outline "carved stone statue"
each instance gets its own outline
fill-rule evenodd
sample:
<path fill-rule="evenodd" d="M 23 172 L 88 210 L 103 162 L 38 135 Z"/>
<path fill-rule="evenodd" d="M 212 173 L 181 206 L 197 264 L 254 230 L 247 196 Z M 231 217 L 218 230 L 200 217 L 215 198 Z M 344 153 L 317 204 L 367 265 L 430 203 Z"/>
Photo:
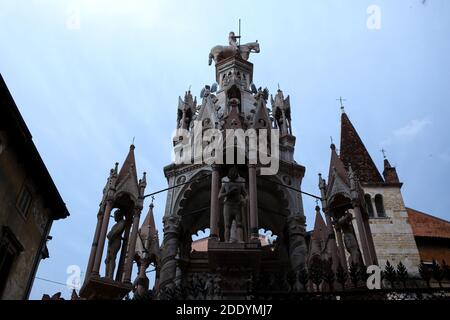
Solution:
<path fill-rule="evenodd" d="M 125 229 L 126 221 L 120 209 L 119 209 L 114 212 L 114 218 L 116 222 L 107 235 L 108 242 L 107 255 L 105 261 L 106 267 L 105 272 L 105 276 L 108 278 L 113 279 L 114 272 L 115 270 L 117 253 L 118 253 L 122 245 L 122 239 L 123 241 L 122 235 Z"/>
<path fill-rule="evenodd" d="M 228 175 L 222 181 L 222 186 L 219 195 L 219 199 L 224 199 L 224 227 L 225 225 L 224 238 L 224 242 L 230 242 L 230 234 L 233 221 L 236 223 L 236 230 L 238 241 L 243 241 L 242 208 L 246 201 L 247 193 L 245 189 L 245 180 L 239 176 L 237 169 L 234 167 L 229 170 Z"/>
<path fill-rule="evenodd" d="M 243 60 L 248 60 L 251 52 L 260 53 L 260 47 L 258 41 L 239 45 L 237 43 L 238 36 L 235 36 L 234 32 L 230 32 L 229 37 L 229 46 L 218 45 L 212 48 L 209 55 L 209 65 L 211 65 L 213 59 L 217 64 L 220 60 L 235 56 L 240 56 Z"/>
<path fill-rule="evenodd" d="M 217 87 L 218 87 L 217 83 L 213 83 L 210 87 L 210 85 L 205 85 L 205 87 L 201 90 L 200 95 L 200 96 L 203 100 L 203 101 L 210 96 L 215 103 L 216 97 L 213 93 L 214 93 L 217 91 Z"/>
<path fill-rule="evenodd" d="M 358 245 L 357 239 L 356 239 L 352 223 L 353 218 L 350 212 L 347 211 L 343 216 L 338 219 L 336 223 L 337 227 L 341 229 L 343 236 L 344 244 L 348 253 L 350 254 L 348 262 L 350 266 L 352 262 L 355 264 L 360 265 L 362 264 L 362 260 Z"/>
<path fill-rule="evenodd" d="M 238 45 L 237 41 L 239 38 L 239 36 L 236 36 L 234 32 L 232 30 L 229 34 L 229 45 L 237 51 L 238 49 Z"/>

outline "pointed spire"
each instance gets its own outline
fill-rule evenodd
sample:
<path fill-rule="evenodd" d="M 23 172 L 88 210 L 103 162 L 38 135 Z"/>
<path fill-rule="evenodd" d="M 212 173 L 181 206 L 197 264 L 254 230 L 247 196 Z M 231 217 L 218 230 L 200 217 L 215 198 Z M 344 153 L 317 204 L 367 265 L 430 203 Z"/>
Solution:
<path fill-rule="evenodd" d="M 150 205 L 149 204 L 149 209 L 145 219 L 144 220 L 141 226 L 140 234 L 141 234 L 142 239 L 148 239 L 153 240 L 156 236 L 157 232 L 154 218 L 154 214 L 153 209 L 154 209 L 153 198 L 152 201 Z"/>
<path fill-rule="evenodd" d="M 141 206 L 142 199 L 138 200 L 138 199 L 143 197 L 145 186 L 145 178 L 144 182 L 138 181 L 136 165 L 134 151 L 135 147 L 132 143 L 128 154 L 118 174 L 116 185 L 116 191 L 118 194 L 123 193 L 127 194 L 131 196 L 133 201 L 136 201 L 135 205 Z"/>
<path fill-rule="evenodd" d="M 309 259 L 310 263 L 314 257 L 317 256 L 323 259 L 322 255 L 325 251 L 327 237 L 328 237 L 326 224 L 320 212 L 320 207 L 317 205 L 315 208 L 315 219 L 314 228 L 311 234 L 310 246 Z"/>
<path fill-rule="evenodd" d="M 320 212 L 320 207 L 316 204 L 315 211 L 315 220 L 313 232 L 311 236 L 311 239 L 318 239 L 323 240 L 321 239 L 326 239 L 327 235 L 327 231 L 326 224 Z"/>
<path fill-rule="evenodd" d="M 152 196 L 152 201 L 149 207 L 148 212 L 143 222 L 138 231 L 139 235 L 138 240 L 136 244 L 136 254 L 140 256 L 142 263 L 146 264 L 148 268 L 148 264 L 159 255 L 159 246 L 158 233 L 156 229 L 153 210 L 154 206 L 153 202 L 154 198 Z"/>
<path fill-rule="evenodd" d="M 124 180 L 128 173 L 131 173 L 136 180 L 137 182 L 137 173 L 135 159 L 134 151 L 135 147 L 133 143 L 130 146 L 129 152 L 120 170 L 118 175 L 117 184 L 118 184 Z"/>
<path fill-rule="evenodd" d="M 329 178 L 328 176 L 329 184 L 328 182 L 329 186 L 331 181 L 332 180 L 335 173 L 347 184 L 349 184 L 348 176 L 344 165 L 340 158 L 337 154 L 335 145 L 333 142 L 330 146 L 331 152 L 331 157 L 329 171 Z"/>
<path fill-rule="evenodd" d="M 399 184 L 400 183 L 398 175 L 395 167 L 392 167 L 388 159 L 385 156 L 384 162 L 384 166 L 383 175 L 386 183 L 388 183 Z"/>
<path fill-rule="evenodd" d="M 358 177 L 360 182 L 365 183 L 384 183 L 383 179 L 371 157 L 364 145 L 356 130 L 349 119 L 346 113 L 342 113 L 341 118 L 341 131 L 340 154 L 340 158 L 344 164 L 350 164 Z"/>

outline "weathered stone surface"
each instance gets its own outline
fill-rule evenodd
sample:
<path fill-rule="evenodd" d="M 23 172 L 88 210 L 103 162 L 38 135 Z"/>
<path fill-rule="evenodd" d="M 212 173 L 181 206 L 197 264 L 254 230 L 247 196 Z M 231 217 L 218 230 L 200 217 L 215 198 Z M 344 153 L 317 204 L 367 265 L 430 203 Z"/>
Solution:
<path fill-rule="evenodd" d="M 378 194 L 383 196 L 384 207 L 386 216 L 385 218 L 374 218 L 370 219 L 370 228 L 373 237 L 379 264 L 383 267 L 388 259 L 394 266 L 401 262 L 406 266 L 409 272 L 414 273 L 418 271 L 417 267 L 420 263 L 420 257 L 411 226 L 408 221 L 407 213 L 401 193 L 400 187 L 379 186 L 381 187 L 364 187 L 365 194 L 370 194 L 372 199 Z"/>

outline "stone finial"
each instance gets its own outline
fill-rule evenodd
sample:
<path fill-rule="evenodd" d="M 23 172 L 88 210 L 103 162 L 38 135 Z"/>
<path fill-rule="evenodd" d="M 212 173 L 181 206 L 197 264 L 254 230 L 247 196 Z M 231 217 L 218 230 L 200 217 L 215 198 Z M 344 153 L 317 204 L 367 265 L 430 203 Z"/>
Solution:
<path fill-rule="evenodd" d="M 139 189 L 140 197 L 143 197 L 144 196 L 144 192 L 147 185 L 146 178 L 146 172 L 144 172 L 143 175 L 142 179 L 139 180 Z"/>
<path fill-rule="evenodd" d="M 274 124 L 276 128 L 280 129 L 281 136 L 286 135 L 292 135 L 291 118 L 291 114 L 290 99 L 289 95 L 285 98 L 282 90 L 278 89 L 275 97 L 271 96 L 272 114 L 274 118 Z"/>
<path fill-rule="evenodd" d="M 177 129 L 188 129 L 195 116 L 197 104 L 196 96 L 194 99 L 190 90 L 186 91 L 184 97 L 184 101 L 180 96 L 178 101 L 177 122 Z"/>

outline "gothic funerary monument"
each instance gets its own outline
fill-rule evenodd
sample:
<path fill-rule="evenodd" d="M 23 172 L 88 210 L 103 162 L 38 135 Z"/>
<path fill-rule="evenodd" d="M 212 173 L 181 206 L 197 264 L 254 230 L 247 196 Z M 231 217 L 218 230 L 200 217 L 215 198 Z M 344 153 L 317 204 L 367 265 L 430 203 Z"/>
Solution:
<path fill-rule="evenodd" d="M 298 275 L 314 265 L 315 261 L 327 261 L 333 270 L 351 265 L 359 267 L 385 262 L 389 259 L 406 262 L 412 272 L 419 262 L 419 255 L 408 223 L 400 191 L 401 184 L 394 169 L 386 162 L 383 180 L 348 118 L 344 112 L 340 157 L 333 144 L 328 182 L 320 177 L 319 184 L 326 223 L 317 208 L 316 226 L 312 234 L 307 234 L 301 187 L 306 168 L 294 161 L 295 138 L 292 128 L 290 99 L 279 87 L 274 95 L 254 84 L 252 63 L 248 61 L 250 54 L 260 52 L 259 42 L 240 44 L 236 35 L 230 32 L 228 45 L 212 47 L 208 63 L 215 62 L 215 83 L 204 87 L 200 95 L 200 105 L 188 90 L 178 103 L 176 129 L 173 141 L 176 160 L 164 168 L 168 189 L 163 224 L 163 238 L 160 246 L 154 220 L 152 203 L 144 222 L 139 226 L 145 197 L 146 174 L 138 181 L 133 144 L 121 169 L 117 165 L 111 171 L 103 193 L 85 281 L 79 296 L 89 299 L 122 299 L 132 290 L 136 298 L 165 299 L 246 299 L 253 291 L 276 290 L 281 291 L 302 290 Z M 191 237 L 198 232 L 210 229 L 210 236 L 202 241 L 204 247 L 201 251 Z M 150 291 L 146 271 L 151 263 L 155 266 L 155 282 Z M 277 236 L 276 241 L 267 244 L 259 233 L 262 228 Z M 134 261 L 138 267 L 138 279 L 131 279 Z M 115 221 L 111 229 L 109 224 L 112 214 Z M 398 245 L 391 239 L 401 239 Z"/>

